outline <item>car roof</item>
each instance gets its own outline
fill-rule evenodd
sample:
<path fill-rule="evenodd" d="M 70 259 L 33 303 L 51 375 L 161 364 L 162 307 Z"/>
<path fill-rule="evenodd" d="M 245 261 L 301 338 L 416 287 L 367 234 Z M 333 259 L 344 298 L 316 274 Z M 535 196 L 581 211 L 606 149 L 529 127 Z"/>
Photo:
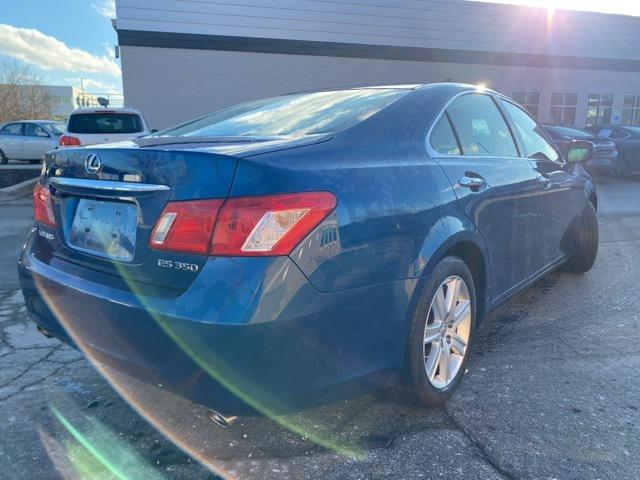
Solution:
<path fill-rule="evenodd" d="M 410 84 L 366 85 L 368 84 L 340 85 L 323 88 L 298 91 L 294 91 L 273 96 L 275 97 L 289 95 L 302 94 L 309 93 L 348 90 L 381 89 L 413 90 L 432 89 L 447 89 L 455 91 L 477 90 L 503 96 L 503 94 L 485 87 L 486 86 L 451 82 L 442 82 L 438 83 Z"/>
<path fill-rule="evenodd" d="M 109 107 L 82 107 L 76 109 L 72 111 L 70 115 L 85 113 L 123 113 L 136 114 L 141 115 L 141 112 L 135 109 L 127 107 L 117 107 L 113 108 Z"/>
<path fill-rule="evenodd" d="M 12 121 L 8 121 L 0 124 L 0 125 L 4 125 L 16 123 L 28 123 L 39 124 L 60 123 L 64 123 L 56 120 L 14 120 Z"/>

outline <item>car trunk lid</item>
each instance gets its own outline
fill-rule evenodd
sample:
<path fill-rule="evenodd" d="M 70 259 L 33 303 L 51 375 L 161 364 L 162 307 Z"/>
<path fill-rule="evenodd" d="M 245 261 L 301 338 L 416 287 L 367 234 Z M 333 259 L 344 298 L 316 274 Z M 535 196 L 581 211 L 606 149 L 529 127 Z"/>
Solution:
<path fill-rule="evenodd" d="M 56 227 L 39 226 L 38 242 L 42 259 L 56 263 L 57 267 L 75 272 L 78 267 L 96 272 L 97 281 L 154 295 L 175 295 L 187 288 L 204 265 L 207 257 L 203 255 L 165 251 L 149 248 L 149 237 L 167 202 L 227 198 L 237 163 L 242 158 L 259 153 L 294 147 L 323 140 L 317 137 L 304 139 L 204 139 L 148 138 L 91 148 L 78 148 L 53 151 L 46 154 L 40 183 L 49 188 L 56 222 Z"/>

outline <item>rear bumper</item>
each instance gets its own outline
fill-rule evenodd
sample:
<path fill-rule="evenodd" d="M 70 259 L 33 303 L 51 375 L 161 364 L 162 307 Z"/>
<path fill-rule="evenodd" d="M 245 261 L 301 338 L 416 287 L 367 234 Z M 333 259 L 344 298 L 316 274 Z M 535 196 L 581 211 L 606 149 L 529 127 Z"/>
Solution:
<path fill-rule="evenodd" d="M 230 413 L 241 413 L 256 410 L 285 412 L 367 388 L 387 379 L 387 373 L 403 363 L 406 332 L 405 316 L 414 281 L 403 281 L 328 294 L 317 292 L 289 257 L 253 258 L 210 258 L 190 287 L 178 297 L 164 298 L 144 296 L 97 282 L 90 270 L 67 272 L 53 259 L 40 258 L 32 231 L 18 265 L 26 305 L 40 326 L 68 343 L 75 343 L 87 356 L 150 383 L 161 384 L 167 389 L 196 402 Z"/>

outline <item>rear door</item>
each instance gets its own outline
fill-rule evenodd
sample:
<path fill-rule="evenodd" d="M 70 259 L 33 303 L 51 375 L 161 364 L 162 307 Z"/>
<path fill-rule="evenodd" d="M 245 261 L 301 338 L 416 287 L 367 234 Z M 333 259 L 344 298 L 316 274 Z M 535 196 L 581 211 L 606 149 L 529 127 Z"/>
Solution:
<path fill-rule="evenodd" d="M 8 158 L 13 159 L 24 159 L 23 150 L 23 123 L 12 123 L 4 126 L 1 133 L 2 135 L 2 143 L 0 147 Z"/>
<path fill-rule="evenodd" d="M 483 236 L 489 251 L 492 299 L 496 300 L 505 295 L 529 277 L 533 270 L 532 255 L 536 233 L 539 223 L 539 211 L 537 200 L 539 189 L 537 175 L 528 161 L 521 157 L 510 129 L 492 95 L 480 93 L 466 93 L 452 100 L 444 113 L 433 127 L 430 138 L 432 154 L 444 169 L 464 210 Z"/>
<path fill-rule="evenodd" d="M 540 228 L 536 234 L 536 244 L 533 262 L 534 270 L 540 270 L 564 257 L 566 246 L 562 242 L 571 222 L 583 211 L 586 201 L 582 180 L 576 176 L 564 162 L 560 154 L 552 144 L 543 128 L 524 110 L 506 99 L 500 99 L 500 103 L 510 118 L 525 155 L 531 163 L 538 177 L 540 193 L 539 197 L 541 218 Z"/>

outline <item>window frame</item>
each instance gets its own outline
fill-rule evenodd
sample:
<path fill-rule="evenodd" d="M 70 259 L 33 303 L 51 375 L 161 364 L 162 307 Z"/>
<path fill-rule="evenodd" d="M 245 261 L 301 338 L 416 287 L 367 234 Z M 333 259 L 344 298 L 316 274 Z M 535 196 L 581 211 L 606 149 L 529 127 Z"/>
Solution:
<path fill-rule="evenodd" d="M 522 146 L 519 139 L 513 130 L 513 126 L 510 120 L 505 114 L 496 98 L 500 97 L 508 99 L 508 97 L 493 91 L 464 90 L 450 97 L 443 105 L 435 116 L 427 131 L 424 143 L 431 159 L 442 158 L 449 158 L 486 159 L 518 159 L 529 160 L 524 156 Z M 448 114 L 447 110 L 454 101 L 465 95 L 483 95 L 489 97 L 503 119 L 509 131 L 515 147 L 517 155 L 516 157 L 509 156 L 477 155 L 464 154 L 456 129 Z M 446 116 L 458 144 L 458 147 L 461 153 L 458 155 L 446 155 L 439 152 L 432 146 L 431 141 L 432 132 L 443 116 Z"/>
<path fill-rule="evenodd" d="M 511 98 L 515 97 L 515 93 L 520 93 L 524 94 L 524 102 L 522 103 L 516 102 L 527 110 L 533 119 L 533 116 L 529 110 L 529 107 L 535 107 L 537 112 L 538 112 L 534 119 L 537 121 L 540 114 L 540 108 L 542 95 L 543 91 L 538 90 L 513 89 L 512 92 Z M 538 102 L 537 104 L 531 103 L 527 101 L 530 94 L 536 94 Z"/>
<path fill-rule="evenodd" d="M 540 129 L 542 133 L 540 134 L 549 144 L 558 156 L 559 161 L 548 159 L 549 162 L 561 166 L 566 166 L 567 162 L 563 155 L 562 151 L 558 147 L 544 127 L 524 108 L 506 96 L 498 95 L 501 100 L 506 102 L 521 110 L 531 118 Z M 515 127 L 515 123 L 504 107 L 499 103 L 501 109 L 504 109 L 504 115 L 508 118 L 510 123 L 512 124 L 518 140 L 522 146 L 521 151 L 524 159 L 536 161 L 535 159 L 526 156 L 526 155 L 523 143 Z"/>
<path fill-rule="evenodd" d="M 552 91 L 549 100 L 549 118 L 552 119 L 552 112 L 554 108 L 560 108 L 560 123 L 551 122 L 551 124 L 559 126 L 576 126 L 577 112 L 577 108 L 579 97 L 578 93 L 570 91 Z M 573 123 L 566 123 L 566 109 L 573 109 Z M 576 99 L 576 104 L 571 104 L 567 103 L 567 95 L 575 95 Z M 558 104 L 553 102 L 553 95 L 562 95 L 562 103 Z"/>
<path fill-rule="evenodd" d="M 615 103 L 615 93 L 606 92 L 596 93 L 592 92 L 587 94 L 587 109 L 585 119 L 585 126 L 592 126 L 609 125 L 612 123 L 613 115 L 614 111 L 613 106 Z M 589 125 L 589 111 L 594 108 L 596 109 L 595 123 Z M 612 96 L 611 106 L 602 105 L 603 97 L 610 95 Z M 602 116 L 604 121 L 604 116 L 603 112 L 608 109 L 610 111 L 609 120 L 602 123 L 598 123 Z M 590 106 L 590 97 L 598 95 L 598 105 L 594 107 Z"/>

